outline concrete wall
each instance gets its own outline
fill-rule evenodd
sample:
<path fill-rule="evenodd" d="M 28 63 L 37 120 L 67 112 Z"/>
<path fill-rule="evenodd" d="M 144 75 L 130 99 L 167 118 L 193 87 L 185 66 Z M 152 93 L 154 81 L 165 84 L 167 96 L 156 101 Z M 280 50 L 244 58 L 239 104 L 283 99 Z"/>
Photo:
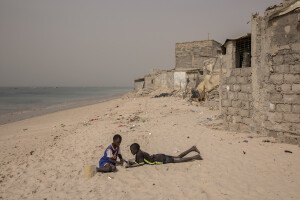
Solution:
<path fill-rule="evenodd" d="M 295 144 L 300 143 L 300 33 L 300 14 L 299 9 L 272 19 L 272 13 L 281 9 L 288 3 L 272 8 L 268 8 L 265 17 L 254 15 L 252 19 L 251 47 L 252 59 L 251 58 L 252 67 L 239 69 L 232 66 L 233 60 L 230 59 L 232 52 L 227 50 L 227 55 L 223 56 L 229 61 L 222 60 L 228 73 L 221 78 L 220 96 L 221 98 L 221 111 L 225 116 L 225 123 L 227 128 L 231 130 L 236 130 L 256 132 L 265 134 L 279 138 L 281 141 Z"/>
<path fill-rule="evenodd" d="M 221 44 L 215 41 L 211 40 L 207 40 L 205 41 L 201 41 L 182 43 L 177 43 L 175 49 L 175 69 L 192 68 L 197 68 L 202 69 L 203 67 L 204 62 L 208 59 L 212 57 L 216 57 L 221 50 Z"/>
<path fill-rule="evenodd" d="M 266 18 L 257 17 L 253 19 L 253 28 L 255 35 L 256 51 L 260 53 L 252 59 L 255 63 L 254 67 L 255 72 L 253 77 L 254 83 L 256 104 L 254 109 L 258 112 L 254 117 L 255 121 L 262 131 L 272 136 L 277 137 L 284 141 L 288 140 L 291 143 L 298 143 L 297 138 L 289 136 L 300 136 L 300 37 L 299 33 L 300 29 L 300 24 L 299 20 L 300 14 L 299 10 L 297 10 L 270 20 Z"/>
<path fill-rule="evenodd" d="M 225 127 L 233 131 L 242 131 L 247 132 L 251 131 L 251 127 L 253 126 L 252 118 L 253 112 L 253 106 L 252 87 L 251 68 L 236 68 L 232 69 L 228 69 L 227 73 L 221 81 L 221 111 L 225 118 Z"/>
<path fill-rule="evenodd" d="M 144 76 L 145 80 L 144 88 L 149 89 L 173 89 L 174 85 L 174 75 L 173 71 L 169 71 L 161 70 L 160 71 L 156 70 L 154 73 L 152 70 L 152 73 L 148 75 Z"/>
<path fill-rule="evenodd" d="M 135 82 L 134 85 L 134 90 L 139 90 L 143 88 L 144 88 L 144 81 L 138 81 L 140 82 Z"/>
<path fill-rule="evenodd" d="M 174 72 L 174 89 L 177 90 L 183 89 L 186 88 L 186 72 Z"/>

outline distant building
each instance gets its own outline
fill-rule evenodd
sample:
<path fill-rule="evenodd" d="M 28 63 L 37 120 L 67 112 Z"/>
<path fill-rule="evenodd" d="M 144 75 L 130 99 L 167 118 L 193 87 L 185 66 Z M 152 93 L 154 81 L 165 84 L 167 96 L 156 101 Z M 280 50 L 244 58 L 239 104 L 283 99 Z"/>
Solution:
<path fill-rule="evenodd" d="M 188 69 L 198 69 L 203 70 L 203 67 L 206 61 L 212 58 L 215 59 L 217 58 L 217 55 L 221 54 L 222 50 L 221 48 L 221 44 L 213 40 L 205 40 L 201 41 L 188 42 L 180 43 L 176 43 L 175 50 L 175 70 Z"/>

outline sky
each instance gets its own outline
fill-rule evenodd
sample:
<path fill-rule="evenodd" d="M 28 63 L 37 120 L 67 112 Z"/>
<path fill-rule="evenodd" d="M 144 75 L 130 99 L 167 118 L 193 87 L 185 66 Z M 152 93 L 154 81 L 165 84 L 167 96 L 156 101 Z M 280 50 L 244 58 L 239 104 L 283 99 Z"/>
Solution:
<path fill-rule="evenodd" d="M 206 40 L 209 32 L 210 38 L 223 43 L 225 39 L 243 35 L 251 31 L 250 26 L 251 15 L 258 12 L 261 16 L 267 7 L 282 2 L 281 0 L 149 0 L 17 0 L 0 0 L 0 87 L 26 87 L 65 86 L 69 87 L 110 86 L 133 86 L 133 79 L 141 77 L 149 73 L 152 68 L 159 69 L 172 69 L 175 65 L 175 43 L 193 41 Z"/>

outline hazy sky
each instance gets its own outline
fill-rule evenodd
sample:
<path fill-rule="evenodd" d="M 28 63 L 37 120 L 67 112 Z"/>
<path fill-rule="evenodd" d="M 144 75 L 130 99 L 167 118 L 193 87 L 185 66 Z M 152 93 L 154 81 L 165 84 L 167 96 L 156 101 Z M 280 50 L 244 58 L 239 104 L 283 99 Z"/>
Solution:
<path fill-rule="evenodd" d="M 282 2 L 279 0 L 117 0 L 0 0 L 0 86 L 132 86 L 133 79 L 148 74 L 151 68 L 170 69 L 174 68 L 175 52 L 175 43 L 180 42 L 206 40 L 208 31 L 211 38 L 223 43 L 228 38 L 242 35 L 250 31 L 250 21 L 252 13 L 259 12 L 261 16 L 268 6 Z"/>

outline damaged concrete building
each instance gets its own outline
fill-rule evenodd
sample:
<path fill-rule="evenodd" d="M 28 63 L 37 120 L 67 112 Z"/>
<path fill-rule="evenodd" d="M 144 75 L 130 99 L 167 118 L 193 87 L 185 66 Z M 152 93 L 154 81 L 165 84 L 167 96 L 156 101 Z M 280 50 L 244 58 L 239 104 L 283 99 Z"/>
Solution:
<path fill-rule="evenodd" d="M 155 70 L 143 78 L 136 81 L 136 88 L 157 89 L 167 88 L 166 89 L 178 90 L 197 87 L 197 91 L 203 91 L 209 87 L 215 91 L 219 88 L 219 106 L 224 117 L 225 128 L 232 131 L 254 132 L 276 137 L 279 141 L 296 144 L 300 144 L 300 0 L 284 0 L 281 4 L 270 7 L 265 11 L 264 16 L 253 15 L 251 22 L 251 33 L 235 38 L 227 39 L 223 45 L 213 40 L 193 42 L 177 43 L 175 50 L 175 68 L 171 70 Z"/>
<path fill-rule="evenodd" d="M 285 0 L 282 4 L 270 7 L 265 12 L 263 17 L 256 15 L 252 15 L 252 21 L 251 34 L 241 37 L 227 40 L 224 45 L 226 52 L 222 59 L 227 72 L 221 79 L 220 85 L 221 111 L 224 114 L 226 127 L 230 130 L 237 131 L 243 131 L 263 133 L 276 137 L 283 142 L 298 144 L 300 143 L 300 1 Z"/>
<path fill-rule="evenodd" d="M 199 83 L 203 80 L 203 76 L 206 72 L 205 66 L 210 65 L 210 63 L 215 63 L 222 51 L 221 44 L 213 40 L 207 40 L 203 41 L 198 41 L 181 43 L 177 43 L 175 49 L 175 68 L 171 70 L 151 70 L 151 73 L 142 78 L 134 80 L 135 90 L 143 88 L 148 89 L 163 89 L 176 90 L 196 88 Z"/>

